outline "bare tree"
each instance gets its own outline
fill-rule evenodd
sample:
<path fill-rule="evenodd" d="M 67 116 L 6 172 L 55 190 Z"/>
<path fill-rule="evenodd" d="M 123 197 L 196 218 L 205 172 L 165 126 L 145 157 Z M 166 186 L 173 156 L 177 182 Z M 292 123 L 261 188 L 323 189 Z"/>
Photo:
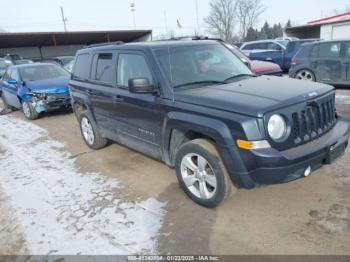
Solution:
<path fill-rule="evenodd" d="M 236 14 L 239 21 L 240 28 L 239 31 L 240 38 L 243 39 L 245 38 L 247 33 L 248 29 L 254 27 L 258 21 L 259 17 L 266 11 L 266 7 L 265 6 L 262 2 L 262 0 L 236 0 Z"/>
<path fill-rule="evenodd" d="M 204 19 L 205 24 L 206 23 L 213 34 L 229 42 L 233 40 L 234 36 L 235 16 L 236 12 L 235 11 L 235 0 L 212 0 L 210 3 L 210 12 L 209 16 Z"/>

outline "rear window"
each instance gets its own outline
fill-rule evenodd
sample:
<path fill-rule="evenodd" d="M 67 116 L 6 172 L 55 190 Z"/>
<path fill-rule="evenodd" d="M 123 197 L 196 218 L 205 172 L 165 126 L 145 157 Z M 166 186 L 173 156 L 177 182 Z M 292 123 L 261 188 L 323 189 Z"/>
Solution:
<path fill-rule="evenodd" d="M 109 83 L 109 84 L 113 83 L 113 54 L 111 53 L 103 53 L 95 55 L 94 60 L 94 65 L 93 69 L 92 78 L 93 80 L 105 83 Z"/>
<path fill-rule="evenodd" d="M 77 56 L 75 66 L 74 64 L 74 68 L 72 76 L 74 79 L 81 80 L 88 80 L 90 75 L 90 54 L 82 54 Z"/>
<path fill-rule="evenodd" d="M 267 44 L 265 43 L 255 43 L 253 44 L 249 44 L 245 46 L 244 47 L 242 50 L 262 50 L 267 49 Z"/>
<path fill-rule="evenodd" d="M 324 44 L 321 44 L 319 48 L 319 56 L 322 57 L 340 57 L 341 44 L 339 43 L 328 43 Z"/>

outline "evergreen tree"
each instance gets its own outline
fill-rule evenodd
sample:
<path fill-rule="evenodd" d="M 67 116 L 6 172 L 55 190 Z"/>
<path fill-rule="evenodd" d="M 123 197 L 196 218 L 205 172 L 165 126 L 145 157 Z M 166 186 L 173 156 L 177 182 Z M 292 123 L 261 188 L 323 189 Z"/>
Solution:
<path fill-rule="evenodd" d="M 252 27 L 250 27 L 247 32 L 247 34 L 244 40 L 245 41 L 254 41 L 258 39 L 258 30 L 257 30 Z"/>

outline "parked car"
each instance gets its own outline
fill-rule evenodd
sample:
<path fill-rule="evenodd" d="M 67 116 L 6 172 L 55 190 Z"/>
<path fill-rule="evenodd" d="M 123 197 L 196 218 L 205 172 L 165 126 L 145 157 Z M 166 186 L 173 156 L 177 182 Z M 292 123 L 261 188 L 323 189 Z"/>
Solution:
<path fill-rule="evenodd" d="M 241 60 L 221 44 L 215 41 L 170 41 L 141 43 L 100 45 L 78 50 L 70 84 L 72 103 L 84 141 L 92 150 L 106 147 L 108 139 L 112 140 L 159 160 L 176 169 L 177 178 L 185 193 L 198 204 L 208 207 L 215 207 L 239 187 L 252 189 L 260 184 L 282 183 L 309 176 L 315 170 L 325 164 L 329 164 L 342 155 L 348 144 L 350 124 L 335 114 L 335 92 L 332 86 L 272 76 L 254 76 Z"/>
<path fill-rule="evenodd" d="M 291 65 L 291 61 L 293 57 L 304 43 L 313 42 L 317 39 L 305 39 L 303 40 L 265 40 L 250 42 L 248 42 L 242 45 L 241 49 L 250 59 L 254 60 L 267 61 L 276 63 L 284 70 L 289 70 Z"/>
<path fill-rule="evenodd" d="M 289 77 L 304 80 L 321 82 L 334 85 L 350 86 L 350 40 L 345 40 L 343 41 L 327 41 L 317 42 L 303 46 L 293 59 L 291 68 L 289 72 Z"/>
<path fill-rule="evenodd" d="M 69 73 L 68 73 L 60 67 L 56 65 L 35 63 L 36 64 L 15 65 L 8 68 L 3 78 L 2 85 L 2 96 L 3 104 L 7 107 L 22 110 L 26 118 L 33 120 L 38 118 L 40 113 L 46 111 L 50 111 L 62 108 L 66 108 L 70 106 L 70 96 L 68 87 L 69 77 Z"/>
<path fill-rule="evenodd" d="M 72 61 L 74 60 L 74 56 L 59 56 L 61 57 L 56 57 L 52 59 L 54 61 L 61 65 L 63 67 L 64 67 Z"/>
<path fill-rule="evenodd" d="M 252 72 L 257 75 L 269 75 L 282 76 L 283 72 L 279 65 L 274 63 L 265 61 L 253 60 L 250 59 L 238 48 L 229 44 L 225 44 L 228 48 L 232 50 L 237 56 L 241 58 L 242 62 L 243 62 L 248 65 Z"/>
<path fill-rule="evenodd" d="M 72 73 L 73 68 L 74 64 L 74 60 L 71 61 L 63 67 L 64 69 L 70 73 Z"/>

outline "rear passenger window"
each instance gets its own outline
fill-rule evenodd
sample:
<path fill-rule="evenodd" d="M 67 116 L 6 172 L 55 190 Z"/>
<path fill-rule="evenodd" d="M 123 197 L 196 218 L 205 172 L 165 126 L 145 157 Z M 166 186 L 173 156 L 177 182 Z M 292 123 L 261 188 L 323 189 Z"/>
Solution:
<path fill-rule="evenodd" d="M 322 44 L 320 45 L 319 56 L 322 57 L 338 57 L 340 56 L 340 52 L 341 44 L 339 43 L 325 43 L 327 44 Z"/>
<path fill-rule="evenodd" d="M 348 42 L 347 44 L 346 42 L 345 49 L 345 56 L 348 58 L 350 58 L 350 42 Z"/>
<path fill-rule="evenodd" d="M 318 57 L 319 51 L 319 45 L 315 45 L 312 49 L 311 53 L 311 57 Z"/>
<path fill-rule="evenodd" d="M 257 43 L 253 44 L 250 44 L 244 47 L 243 50 L 262 50 L 267 49 L 267 44 L 265 43 Z"/>
<path fill-rule="evenodd" d="M 72 75 L 72 78 L 79 80 L 88 80 L 90 76 L 90 54 L 81 54 L 76 57 L 76 61 L 74 67 Z"/>
<path fill-rule="evenodd" d="M 143 55 L 131 54 L 120 54 L 118 59 L 117 82 L 118 86 L 122 86 L 127 87 L 129 79 L 136 78 L 145 78 L 149 79 L 151 85 L 153 81 L 152 75 L 149 68 Z"/>
<path fill-rule="evenodd" d="M 113 55 L 110 53 L 104 53 L 102 54 L 97 54 L 95 59 L 94 60 L 96 61 L 96 65 L 94 68 L 95 72 L 93 72 L 92 79 L 98 81 L 106 83 L 113 83 L 113 59 L 112 61 Z"/>

